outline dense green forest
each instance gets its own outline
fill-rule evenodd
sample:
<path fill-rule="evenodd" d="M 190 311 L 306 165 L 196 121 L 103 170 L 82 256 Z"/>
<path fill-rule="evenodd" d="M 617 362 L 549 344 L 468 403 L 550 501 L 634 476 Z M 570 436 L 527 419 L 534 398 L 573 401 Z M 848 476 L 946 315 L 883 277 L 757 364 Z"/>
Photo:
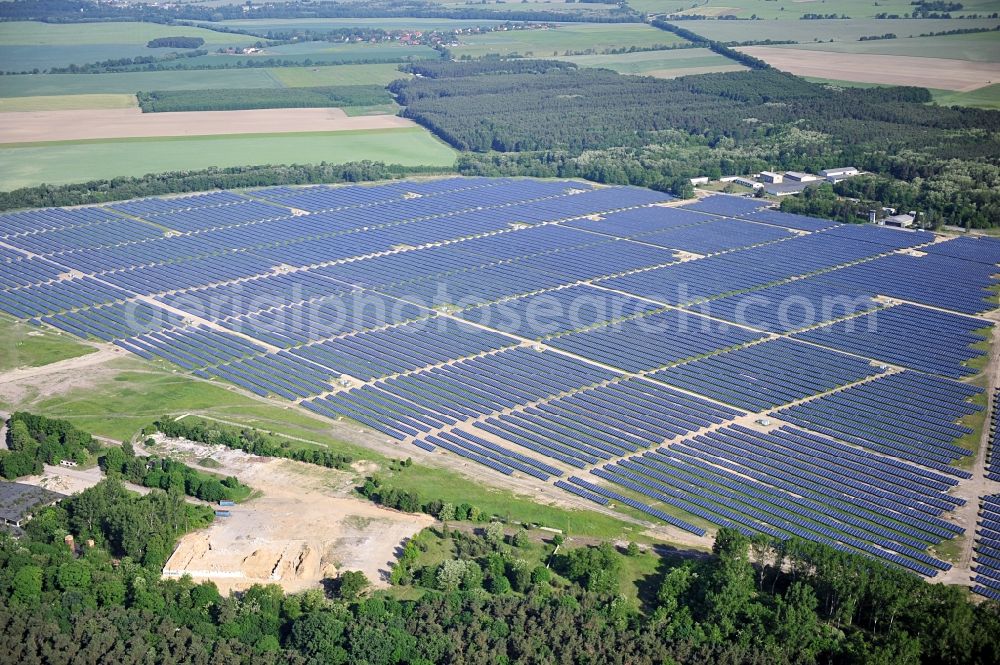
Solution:
<path fill-rule="evenodd" d="M 0 475 L 7 479 L 13 479 L 42 472 L 43 464 L 54 465 L 66 460 L 81 464 L 86 462 L 92 454 L 100 450 L 101 446 L 91 435 L 78 429 L 67 421 L 48 418 L 23 412 L 14 412 L 7 422 L 6 437 L 6 450 L 0 450 Z"/>
<path fill-rule="evenodd" d="M 375 85 L 345 85 L 338 86 L 262 89 L 232 89 L 180 90 L 140 92 L 136 95 L 143 112 L 205 111 L 280 108 L 325 107 L 363 107 L 392 103 L 392 98 L 383 87 Z"/>
<path fill-rule="evenodd" d="M 731 531 L 721 530 L 710 558 L 664 557 L 653 584 L 653 599 L 644 613 L 615 593 L 625 555 L 609 545 L 560 549 L 547 567 L 525 568 L 519 556 L 520 532 L 507 536 L 499 524 L 472 535 L 443 533 L 459 553 L 414 579 L 431 581 L 417 600 L 401 601 L 384 592 L 368 594 L 360 575 L 344 573 L 322 590 L 284 596 L 277 586 L 257 586 L 231 597 L 222 597 L 212 583 L 160 579 L 159 570 L 180 534 L 210 521 L 209 509 L 187 505 L 177 491 L 138 497 L 109 480 L 42 512 L 28 524 L 27 535 L 18 540 L 0 536 L 0 649 L 18 663 L 68 662 L 91 663 L 162 662 L 414 664 L 451 663 L 788 663 L 994 663 L 1000 656 L 1000 616 L 996 603 L 970 604 L 956 587 L 929 585 L 910 574 L 815 544 L 790 541 L 776 549 Z M 96 545 L 72 553 L 62 542 L 66 532 Z M 417 557 L 420 545 L 413 545 L 403 559 Z"/>
<path fill-rule="evenodd" d="M 621 75 L 605 70 L 550 68 L 511 72 L 509 64 L 482 62 L 466 63 L 421 63 L 422 78 L 394 81 L 390 86 L 409 116 L 467 154 L 459 158 L 460 173 L 484 175 L 580 176 L 607 183 L 629 183 L 673 191 L 685 177 L 743 174 L 769 168 L 813 171 L 848 164 L 873 172 L 880 191 L 863 197 L 895 208 L 915 206 L 924 211 L 927 223 L 988 227 L 1000 221 L 1000 112 L 931 106 L 929 91 L 919 88 L 842 89 L 816 84 L 770 69 L 662 80 Z M 837 187 L 852 188 L 851 180 Z"/>

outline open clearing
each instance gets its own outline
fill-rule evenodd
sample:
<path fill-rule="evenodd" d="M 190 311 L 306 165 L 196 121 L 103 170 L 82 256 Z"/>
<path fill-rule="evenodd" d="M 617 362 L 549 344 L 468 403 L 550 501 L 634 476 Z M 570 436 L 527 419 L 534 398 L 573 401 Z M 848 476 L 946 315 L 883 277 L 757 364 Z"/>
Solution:
<path fill-rule="evenodd" d="M 213 580 L 223 592 L 245 589 L 253 584 L 278 583 L 288 593 L 317 586 L 322 579 L 333 577 L 341 570 L 361 570 L 376 587 L 387 587 L 388 572 L 403 542 L 435 521 L 427 515 L 393 512 L 349 495 L 354 484 L 353 475 L 298 462 L 257 457 L 239 451 L 158 437 L 158 445 L 147 453 L 168 454 L 196 465 L 196 460 L 211 457 L 221 464 L 215 472 L 236 476 L 259 492 L 258 496 L 231 509 L 231 517 L 218 519 L 209 528 L 185 535 L 164 568 L 164 575 L 177 577 L 187 574 L 196 580 Z"/>
<path fill-rule="evenodd" d="M 217 167 L 276 164 L 331 163 L 335 164 L 365 159 L 405 165 L 449 166 L 454 163 L 456 152 L 420 126 L 409 128 L 350 131 L 114 139 L 76 142 L 22 143 L 0 145 L 0 191 L 42 184 L 64 184 L 88 180 Z"/>
<path fill-rule="evenodd" d="M 679 76 L 717 72 L 739 71 L 745 68 L 731 60 L 708 49 L 692 48 L 685 49 L 650 51 L 621 54 L 601 55 L 566 56 L 558 59 L 574 63 L 581 67 L 607 68 L 624 74 L 646 75 L 661 78 L 673 78 Z"/>
<path fill-rule="evenodd" d="M 974 90 L 1000 80 L 1000 71 L 996 64 L 934 58 L 882 55 L 845 54 L 775 47 L 746 47 L 739 50 L 767 62 L 778 69 L 802 76 L 876 83 L 917 86 L 964 92 Z"/>
<path fill-rule="evenodd" d="M 0 144 L 123 138 L 225 135 L 257 133 L 274 133 L 327 132 L 382 129 L 411 128 L 417 126 L 412 121 L 397 116 L 383 115 L 352 117 L 339 108 L 307 108 L 151 113 L 145 114 L 136 108 L 122 109 L 7 113 L 0 129 Z"/>

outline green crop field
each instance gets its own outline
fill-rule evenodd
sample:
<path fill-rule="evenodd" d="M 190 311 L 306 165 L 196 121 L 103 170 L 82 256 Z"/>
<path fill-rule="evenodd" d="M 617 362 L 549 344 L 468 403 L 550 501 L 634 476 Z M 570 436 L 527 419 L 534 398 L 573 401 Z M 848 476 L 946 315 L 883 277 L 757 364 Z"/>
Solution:
<path fill-rule="evenodd" d="M 725 57 L 703 48 L 659 51 L 652 51 L 610 55 L 563 56 L 558 59 L 575 63 L 581 67 L 607 68 L 625 74 L 638 74 L 665 78 L 713 72 L 738 71 L 745 68 Z"/>
<path fill-rule="evenodd" d="M 129 94 L 83 94 L 81 95 L 59 95 L 24 97 L 0 98 L 0 112 L 16 112 L 39 111 L 97 109 L 111 109 L 132 108 L 137 106 L 136 96 Z"/>
<path fill-rule="evenodd" d="M 848 20 L 810 20 L 718 21 L 712 20 L 678 23 L 683 27 L 707 38 L 725 42 L 733 42 L 773 40 L 790 40 L 802 43 L 818 41 L 858 42 L 859 37 L 895 33 L 900 39 L 921 34 L 965 28 L 993 28 L 1000 24 L 1000 19 L 972 19 L 959 21 L 944 19 L 882 19 L 852 19 Z"/>
<path fill-rule="evenodd" d="M 338 65 L 332 66 L 211 70 L 135 72 L 95 74 L 49 74 L 4 76 L 0 78 L 0 98 L 47 96 L 133 94 L 139 91 L 162 90 L 198 90 L 224 88 L 249 88 L 308 87 L 322 85 L 382 84 L 408 76 L 398 71 L 398 64 L 380 64 Z"/>
<path fill-rule="evenodd" d="M 463 36 L 460 45 L 450 50 L 456 57 L 512 54 L 529 55 L 540 57 L 588 52 L 599 53 L 605 50 L 632 46 L 649 48 L 660 45 L 669 46 L 685 43 L 684 39 L 644 24 L 560 24 L 558 28 L 538 30 L 522 30 Z"/>
<path fill-rule="evenodd" d="M 948 106 L 954 105 L 988 109 L 1000 110 L 1000 83 L 967 92 L 940 91 L 932 90 L 932 96 L 937 104 Z"/>
<path fill-rule="evenodd" d="M 207 168 L 213 166 L 228 166 L 330 162 L 340 163 L 365 159 L 407 165 L 447 166 L 454 162 L 455 152 L 421 127 L 407 128 L 311 133 L 261 134 L 78 141 L 24 144 L 0 144 L 0 189 L 6 190 L 45 183 L 56 184 L 169 171 Z"/>
<path fill-rule="evenodd" d="M 873 18 L 878 14 L 910 15 L 914 8 L 909 0 L 852 0 L 789 2 L 778 0 L 698 0 L 685 2 L 670 0 L 629 0 L 629 6 L 639 11 L 653 14 L 680 13 L 710 16 L 732 15 L 741 18 L 749 18 L 754 15 L 763 19 L 785 19 L 798 20 L 804 14 L 830 14 L 845 15 L 853 19 Z M 997 11 L 995 0 L 962 0 L 963 10 L 950 13 L 954 18 L 970 14 L 990 14 Z"/>
<path fill-rule="evenodd" d="M 362 85 L 366 84 L 385 85 L 394 80 L 402 78 L 410 78 L 409 74 L 399 71 L 397 64 L 385 63 L 387 64 L 368 64 L 316 67 L 294 67 L 269 69 L 269 74 L 286 87 L 307 87 L 337 85 Z"/>
<path fill-rule="evenodd" d="M 205 40 L 204 48 L 213 49 L 229 45 L 243 45 L 253 43 L 256 38 L 235 34 L 231 35 L 195 27 L 161 25 L 150 23 L 92 23 L 64 24 L 24 21 L 0 23 L 0 67 L 6 71 L 27 71 L 87 63 L 116 58 L 143 56 L 163 56 L 182 49 L 160 48 L 147 48 L 146 43 L 155 37 L 181 36 L 200 37 Z"/>
<path fill-rule="evenodd" d="M 137 72 L 104 74 L 49 74 L 6 76 L 0 77 L 0 97 L 14 97 L 89 94 L 133 94 L 139 91 L 158 90 L 193 90 L 219 88 L 274 88 L 283 86 L 267 69 L 174 71 Z"/>
<path fill-rule="evenodd" d="M 856 54 L 870 54 L 941 58 L 979 62 L 1000 63 L 1000 32 L 993 32 L 931 37 L 901 38 L 886 40 L 821 43 L 817 44 L 789 45 L 788 48 Z M 1000 80 L 999 70 L 997 79 Z"/>

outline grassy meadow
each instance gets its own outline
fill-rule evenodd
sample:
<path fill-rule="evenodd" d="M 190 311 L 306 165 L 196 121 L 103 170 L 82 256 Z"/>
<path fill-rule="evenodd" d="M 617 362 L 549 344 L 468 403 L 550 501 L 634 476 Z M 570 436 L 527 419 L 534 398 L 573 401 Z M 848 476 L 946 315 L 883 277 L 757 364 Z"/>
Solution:
<path fill-rule="evenodd" d="M 569 53 L 588 52 L 599 53 L 606 50 L 634 46 L 641 48 L 679 45 L 687 42 L 674 34 L 643 24 L 560 24 L 555 29 L 521 30 L 462 36 L 460 45 L 450 49 L 454 57 L 519 54 L 523 56 L 548 57 Z"/>
<path fill-rule="evenodd" d="M 0 371 L 26 367 L 39 367 L 55 362 L 85 355 L 94 352 L 94 348 L 82 343 L 70 335 L 49 329 L 43 329 L 4 317 L 0 317 Z"/>
<path fill-rule="evenodd" d="M 1000 30 L 982 33 L 928 37 L 901 38 L 885 40 L 832 42 L 811 44 L 790 45 L 786 48 L 856 54 L 889 55 L 939 58 L 977 62 L 1000 63 Z M 998 68 L 998 79 L 1000 79 L 1000 68 Z"/>
<path fill-rule="evenodd" d="M 0 67 L 5 71 L 26 71 L 83 64 L 112 59 L 141 56 L 165 56 L 172 52 L 182 52 L 186 49 L 160 48 L 147 48 L 146 43 L 154 38 L 176 36 L 199 37 L 205 40 L 204 49 L 213 50 L 225 46 L 241 46 L 254 43 L 257 38 L 236 34 L 227 34 L 195 27 L 171 26 L 149 23 L 130 23 L 108 22 L 67 24 L 19 21 L 0 23 Z"/>
<path fill-rule="evenodd" d="M 42 184 L 59 184 L 169 171 L 202 169 L 210 167 L 270 164 L 341 163 L 366 159 L 406 165 L 449 166 L 455 161 L 455 152 L 422 127 L 408 128 L 309 133 L 257 134 L 52 142 L 48 143 L 0 144 L 0 189 L 6 190 Z"/>

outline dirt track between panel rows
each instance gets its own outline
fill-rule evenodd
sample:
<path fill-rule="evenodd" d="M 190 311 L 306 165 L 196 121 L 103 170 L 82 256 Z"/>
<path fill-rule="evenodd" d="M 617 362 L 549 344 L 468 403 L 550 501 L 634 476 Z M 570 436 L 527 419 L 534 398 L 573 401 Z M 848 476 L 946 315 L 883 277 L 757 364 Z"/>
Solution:
<path fill-rule="evenodd" d="M 14 143 L 127 138 L 318 132 L 403 128 L 416 126 L 412 121 L 394 115 L 349 116 L 340 108 L 308 108 L 155 113 L 143 113 L 137 108 L 116 109 L 20 112 L 3 113 L 0 125 L 0 143 Z"/>

